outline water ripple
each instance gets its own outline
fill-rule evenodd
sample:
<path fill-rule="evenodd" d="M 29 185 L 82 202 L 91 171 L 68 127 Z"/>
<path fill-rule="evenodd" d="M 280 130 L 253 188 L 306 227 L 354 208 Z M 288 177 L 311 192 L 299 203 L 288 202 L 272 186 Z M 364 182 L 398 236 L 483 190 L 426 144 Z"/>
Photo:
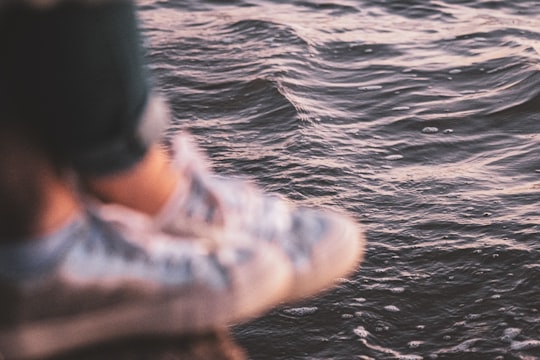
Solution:
<path fill-rule="evenodd" d="M 538 353 L 540 278 L 540 164 L 537 157 L 540 146 L 540 60 L 540 8 L 535 0 L 356 1 L 266 0 L 206 1 L 140 0 L 141 24 L 149 47 L 150 70 L 171 104 L 175 118 L 169 134 L 188 127 L 208 152 L 217 171 L 250 177 L 263 187 L 304 204 L 343 208 L 366 225 L 369 239 L 368 256 L 356 273 L 329 293 L 274 313 L 235 330 L 253 359 L 531 359 Z"/>

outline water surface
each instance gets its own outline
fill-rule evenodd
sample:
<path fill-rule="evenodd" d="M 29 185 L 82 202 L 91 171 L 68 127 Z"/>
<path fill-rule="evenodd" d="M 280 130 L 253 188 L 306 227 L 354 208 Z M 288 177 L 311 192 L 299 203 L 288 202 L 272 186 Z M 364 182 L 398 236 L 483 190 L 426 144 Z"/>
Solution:
<path fill-rule="evenodd" d="M 210 155 L 216 172 L 250 177 L 267 191 L 277 192 L 301 204 L 345 209 L 366 226 L 369 243 L 366 261 L 349 279 L 343 279 L 335 290 L 299 304 L 280 307 L 259 320 L 234 328 L 235 337 L 254 359 L 540 359 L 540 15 L 540 1 L 454 0 L 439 1 L 329 0 L 281 1 L 259 0 L 215 1 L 139 0 L 150 65 L 157 84 L 169 98 L 175 117 L 169 134 L 188 127 Z"/>

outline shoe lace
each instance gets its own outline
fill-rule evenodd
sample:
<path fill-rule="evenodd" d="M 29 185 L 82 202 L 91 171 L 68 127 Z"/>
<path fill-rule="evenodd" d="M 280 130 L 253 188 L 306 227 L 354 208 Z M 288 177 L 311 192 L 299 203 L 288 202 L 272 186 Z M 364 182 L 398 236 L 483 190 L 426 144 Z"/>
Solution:
<path fill-rule="evenodd" d="M 215 287 L 224 287 L 228 282 L 227 272 L 217 255 L 213 253 L 208 254 L 196 253 L 188 249 L 186 244 L 181 243 L 181 241 L 168 243 L 176 249 L 167 247 L 162 251 L 148 251 L 144 246 L 128 239 L 111 224 L 94 217 L 92 221 L 96 223 L 93 230 L 101 232 L 85 244 L 88 251 L 99 251 L 116 259 L 121 259 L 124 263 L 132 265 L 142 270 L 135 273 L 149 279 L 159 280 L 160 283 L 173 285 L 195 283 L 201 279 L 205 282 Z M 181 247 L 186 246 L 186 251 L 176 251 Z M 139 268 L 143 264 L 143 269 Z"/>
<path fill-rule="evenodd" d="M 146 251 L 140 246 L 135 243 L 128 241 L 120 232 L 115 229 L 113 225 L 101 220 L 95 216 L 91 215 L 89 221 L 95 226 L 91 226 L 91 231 L 88 232 L 88 238 L 84 245 L 86 250 L 89 252 L 93 252 L 102 251 L 106 254 L 113 254 L 117 257 L 121 258 L 127 262 L 141 261 L 146 262 L 150 262 L 150 257 Z"/>

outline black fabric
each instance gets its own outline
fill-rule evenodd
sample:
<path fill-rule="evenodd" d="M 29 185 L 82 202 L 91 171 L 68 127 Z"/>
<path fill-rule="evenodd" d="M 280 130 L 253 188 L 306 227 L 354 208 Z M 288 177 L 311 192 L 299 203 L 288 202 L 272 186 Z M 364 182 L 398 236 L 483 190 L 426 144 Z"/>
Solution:
<path fill-rule="evenodd" d="M 15 123 L 21 127 L 35 130 L 55 155 L 79 171 L 94 175 L 106 174 L 127 168 L 139 161 L 146 151 L 146 147 L 136 135 L 139 119 L 147 101 L 149 87 L 143 62 L 134 5 L 130 2 L 114 2 L 91 6 L 68 3 L 45 9 L 36 9 L 20 6 L 11 6 L 0 11 L 0 128 L 3 123 Z"/>

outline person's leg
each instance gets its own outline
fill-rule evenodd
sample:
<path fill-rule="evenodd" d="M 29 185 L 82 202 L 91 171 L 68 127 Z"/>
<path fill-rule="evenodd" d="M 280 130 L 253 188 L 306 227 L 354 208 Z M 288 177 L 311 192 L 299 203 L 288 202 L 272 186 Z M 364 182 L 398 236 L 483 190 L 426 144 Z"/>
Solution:
<path fill-rule="evenodd" d="M 171 166 L 168 156 L 159 146 L 155 145 L 150 147 L 144 158 L 137 164 L 131 168 L 108 176 L 88 176 L 81 178 L 87 191 L 105 203 L 118 203 L 150 215 L 157 215 L 163 207 L 168 201 L 181 181 L 179 172 Z"/>
<path fill-rule="evenodd" d="M 70 182 L 61 174 L 53 158 L 28 137 L 16 135 L 0 127 L 0 243 L 0 348 L 5 358 L 46 358 L 70 350 L 131 337 L 152 336 L 175 336 L 205 333 L 260 315 L 285 299 L 290 286 L 291 274 L 283 255 L 268 246 L 226 246 L 208 250 L 200 239 L 188 237 L 171 237 L 151 230 L 149 218 L 94 208 L 90 211 L 80 207 Z"/>

